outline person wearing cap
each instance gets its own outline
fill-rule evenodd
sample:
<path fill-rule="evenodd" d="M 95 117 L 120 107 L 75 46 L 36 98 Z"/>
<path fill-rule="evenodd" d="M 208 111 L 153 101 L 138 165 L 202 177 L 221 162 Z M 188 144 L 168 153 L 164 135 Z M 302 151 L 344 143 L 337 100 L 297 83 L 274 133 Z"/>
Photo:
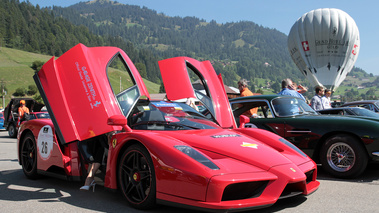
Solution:
<path fill-rule="evenodd" d="M 331 105 L 330 100 L 331 94 L 332 94 L 330 89 L 325 89 L 325 93 L 323 97 L 322 98 L 322 102 L 325 110 L 326 109 L 332 108 Z"/>
<path fill-rule="evenodd" d="M 30 113 L 28 107 L 25 106 L 25 100 L 21 100 L 20 103 L 20 107 L 18 109 L 19 116 L 20 120 L 21 121 L 25 120 L 25 116 L 26 112 L 28 114 Z"/>
<path fill-rule="evenodd" d="M 246 79 L 242 79 L 238 81 L 238 88 L 240 91 L 240 96 L 243 97 L 248 96 L 252 96 L 254 95 L 248 88 L 247 80 Z M 248 117 L 257 117 L 258 109 L 256 106 L 255 108 L 251 108 L 251 109 L 242 114 Z"/>

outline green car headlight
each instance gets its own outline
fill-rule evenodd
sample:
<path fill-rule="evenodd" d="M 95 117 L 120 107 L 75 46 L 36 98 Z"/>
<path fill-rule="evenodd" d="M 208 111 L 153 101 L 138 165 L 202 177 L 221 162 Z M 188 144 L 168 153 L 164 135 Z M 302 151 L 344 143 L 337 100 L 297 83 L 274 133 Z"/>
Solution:
<path fill-rule="evenodd" d="M 175 145 L 177 146 L 173 146 L 177 149 L 190 157 L 195 160 L 207 167 L 213 170 L 218 170 L 219 168 L 211 161 L 206 157 L 194 149 L 188 146 L 182 145 Z"/>

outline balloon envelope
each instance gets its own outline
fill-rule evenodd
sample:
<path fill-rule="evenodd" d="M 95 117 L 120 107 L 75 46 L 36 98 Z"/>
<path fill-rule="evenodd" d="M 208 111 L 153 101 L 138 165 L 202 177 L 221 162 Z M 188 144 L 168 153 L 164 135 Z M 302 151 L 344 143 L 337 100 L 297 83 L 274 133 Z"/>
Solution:
<path fill-rule="evenodd" d="M 335 90 L 346 77 L 354 65 L 359 53 L 360 41 L 358 28 L 354 20 L 348 14 L 341 10 L 329 8 L 324 8 L 311 11 L 305 14 L 295 22 L 290 31 L 288 38 L 288 49 L 293 60 L 299 69 L 314 86 L 320 85 Z"/>

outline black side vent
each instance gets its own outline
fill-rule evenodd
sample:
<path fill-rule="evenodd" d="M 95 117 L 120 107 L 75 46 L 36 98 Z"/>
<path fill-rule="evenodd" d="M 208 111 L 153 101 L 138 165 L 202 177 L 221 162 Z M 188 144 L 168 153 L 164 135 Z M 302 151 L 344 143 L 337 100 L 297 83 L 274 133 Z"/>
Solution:
<path fill-rule="evenodd" d="M 304 187 L 304 182 L 300 182 L 296 183 L 292 183 L 288 184 L 284 190 L 283 191 L 279 199 L 291 197 L 299 195 L 303 193 L 305 186 Z"/>
<path fill-rule="evenodd" d="M 269 181 L 259 181 L 255 182 L 249 182 L 237 183 L 229 185 L 225 188 L 222 199 L 222 201 L 238 200 L 259 197 L 262 193 L 266 187 Z"/>
<path fill-rule="evenodd" d="M 307 178 L 306 177 L 306 182 L 307 184 L 311 182 L 313 180 L 313 176 L 314 170 L 311 170 L 305 173 L 305 174 Z"/>

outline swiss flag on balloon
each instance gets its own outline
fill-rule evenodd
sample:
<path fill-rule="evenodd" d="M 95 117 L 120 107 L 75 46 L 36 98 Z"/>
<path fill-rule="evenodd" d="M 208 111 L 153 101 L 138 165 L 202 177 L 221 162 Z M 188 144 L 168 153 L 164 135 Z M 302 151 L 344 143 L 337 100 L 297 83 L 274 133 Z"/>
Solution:
<path fill-rule="evenodd" d="M 303 40 L 302 45 L 304 51 L 309 51 L 309 48 L 308 41 L 304 41 Z"/>

